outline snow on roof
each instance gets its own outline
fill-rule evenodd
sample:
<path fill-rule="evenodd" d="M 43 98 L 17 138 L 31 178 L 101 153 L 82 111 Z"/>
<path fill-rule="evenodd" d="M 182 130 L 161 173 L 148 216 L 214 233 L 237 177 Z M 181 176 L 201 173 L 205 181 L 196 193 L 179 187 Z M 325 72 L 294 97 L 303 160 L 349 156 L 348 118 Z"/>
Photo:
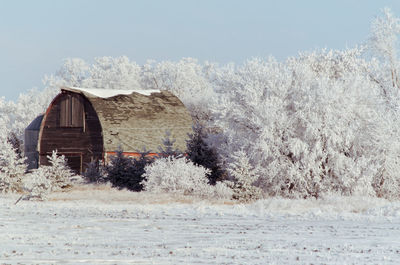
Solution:
<path fill-rule="evenodd" d="M 126 152 L 136 152 L 144 147 L 150 151 L 156 151 L 162 143 L 166 131 L 170 132 L 172 137 L 176 140 L 174 147 L 182 151 L 186 150 L 186 143 L 187 135 L 193 133 L 192 128 L 193 121 L 190 114 L 182 102 L 177 97 L 167 90 L 122 90 L 62 87 L 61 90 L 74 93 L 81 94 L 89 101 L 100 122 L 105 152 L 112 152 L 116 150 L 120 147 Z M 112 97 L 123 93 L 124 97 Z M 61 92 L 59 96 L 63 96 Z"/>
<path fill-rule="evenodd" d="M 134 92 L 148 96 L 149 96 L 153 93 L 158 93 L 161 91 L 159 90 L 131 90 L 113 89 L 109 89 L 91 88 L 87 88 L 71 87 L 72 89 L 81 91 L 87 93 L 89 93 L 97 97 L 103 98 L 107 98 L 112 97 L 118 95 L 129 95 L 133 93 Z"/>

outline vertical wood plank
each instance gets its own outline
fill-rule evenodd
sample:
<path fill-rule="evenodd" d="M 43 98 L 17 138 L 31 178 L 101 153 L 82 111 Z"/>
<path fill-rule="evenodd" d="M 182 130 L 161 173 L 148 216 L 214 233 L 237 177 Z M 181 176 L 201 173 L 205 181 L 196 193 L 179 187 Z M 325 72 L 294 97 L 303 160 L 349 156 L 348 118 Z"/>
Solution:
<path fill-rule="evenodd" d="M 81 97 L 75 96 L 72 97 L 72 102 L 71 107 L 72 105 L 71 122 L 71 126 L 74 127 L 83 127 L 83 103 Z"/>

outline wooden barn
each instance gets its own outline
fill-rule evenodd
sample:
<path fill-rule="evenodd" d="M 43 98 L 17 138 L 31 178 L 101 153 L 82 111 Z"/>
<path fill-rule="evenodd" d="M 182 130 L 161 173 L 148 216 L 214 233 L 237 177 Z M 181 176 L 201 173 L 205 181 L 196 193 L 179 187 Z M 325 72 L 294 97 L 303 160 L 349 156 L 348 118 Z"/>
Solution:
<path fill-rule="evenodd" d="M 106 161 L 109 156 L 114 154 L 121 147 L 126 155 L 135 156 L 144 148 L 154 154 L 158 152 L 167 131 L 175 141 L 174 147 L 182 151 L 186 151 L 186 142 L 188 135 L 192 130 L 192 120 L 188 111 L 180 100 L 170 92 L 161 90 L 116 90 L 92 89 L 63 87 L 60 94 L 55 97 L 44 115 L 37 117 L 25 131 L 25 149 L 30 167 L 33 168 L 39 165 L 48 165 L 47 155 L 51 155 L 53 150 L 57 150 L 60 155 L 65 155 L 69 165 L 75 172 L 84 172 L 87 164 L 94 160 L 102 160 Z"/>

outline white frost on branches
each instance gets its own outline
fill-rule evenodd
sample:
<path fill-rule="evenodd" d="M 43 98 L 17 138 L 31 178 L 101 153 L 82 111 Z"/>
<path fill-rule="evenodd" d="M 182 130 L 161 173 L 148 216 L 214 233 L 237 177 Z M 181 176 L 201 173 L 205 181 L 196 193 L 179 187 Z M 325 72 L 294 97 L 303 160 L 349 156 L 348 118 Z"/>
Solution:
<path fill-rule="evenodd" d="M 13 192 L 18 192 L 22 190 L 22 179 L 28 166 L 25 163 L 25 159 L 21 157 L 16 151 L 12 145 L 8 140 L 7 137 L 2 136 L 0 139 L 0 192 L 4 193 Z"/>
<path fill-rule="evenodd" d="M 48 177 L 48 172 L 47 168 L 43 167 L 41 167 L 37 169 L 26 175 L 24 179 L 24 190 L 29 193 L 23 198 L 26 199 L 32 199 L 32 198 L 41 200 L 45 200 L 50 193 L 52 188 L 52 184 L 50 179 Z"/>
<path fill-rule="evenodd" d="M 263 195 L 293 197 L 318 197 L 325 193 L 355 194 L 391 198 L 400 198 L 400 92 L 398 48 L 397 40 L 400 33 L 400 20 L 393 15 L 389 9 L 384 9 L 383 16 L 375 19 L 372 24 L 370 38 L 365 46 L 339 51 L 318 51 L 300 54 L 281 63 L 272 58 L 265 59 L 255 58 L 237 66 L 230 64 L 223 67 L 208 63 L 200 64 L 196 59 L 186 58 L 176 62 L 148 62 L 141 66 L 125 57 L 112 58 L 106 57 L 97 58 L 90 64 L 81 59 L 67 59 L 56 75 L 44 78 L 46 89 L 40 92 L 34 90 L 25 95 L 21 95 L 16 102 L 9 102 L 0 97 L 0 131 L 3 136 L 12 133 L 21 139 L 24 128 L 39 114 L 44 111 L 61 86 L 118 89 L 166 89 L 177 95 L 189 109 L 194 119 L 211 128 L 213 133 L 208 140 L 218 151 L 225 170 L 236 176 L 237 184 L 243 181 L 232 166 L 238 163 L 252 171 L 240 173 L 248 178 L 245 187 L 257 187 L 263 190 Z M 148 190 L 163 189 L 176 192 L 196 193 L 193 184 L 204 188 L 204 176 L 208 173 L 182 159 L 160 160 L 147 168 L 149 177 Z M 10 147 L 2 137 L 3 164 L 9 159 Z M 239 160 L 238 154 L 244 158 Z"/>
<path fill-rule="evenodd" d="M 232 71 L 226 71 L 222 77 L 221 90 L 230 91 L 222 96 L 218 104 L 214 106 L 214 112 L 218 115 L 215 122 L 222 130 L 223 140 L 219 148 L 220 153 L 227 163 L 233 159 L 232 154 L 243 149 L 248 156 L 251 164 L 260 177 L 258 183 L 265 193 L 272 196 L 300 197 L 319 196 L 325 192 L 337 192 L 348 195 L 364 190 L 369 195 L 374 194 L 382 188 L 381 184 L 390 185 L 390 190 L 396 190 L 400 179 L 400 168 L 396 162 L 400 153 L 400 136 L 398 130 L 399 110 L 391 108 L 394 104 L 387 104 L 388 98 L 383 96 L 380 85 L 370 79 L 368 70 L 368 62 L 361 58 L 358 50 L 324 51 L 301 55 L 297 58 L 290 58 L 284 63 L 279 63 L 273 59 L 265 60 L 253 59 Z M 394 193 L 379 192 L 379 196 L 389 196 Z"/>
<path fill-rule="evenodd" d="M 75 175 L 70 169 L 67 165 L 67 162 L 64 155 L 58 156 L 57 151 L 53 151 L 51 156 L 47 156 L 51 165 L 49 166 L 42 166 L 44 173 L 51 183 L 51 191 L 58 191 L 67 188 L 71 187 L 73 184 L 73 180 Z"/>
<path fill-rule="evenodd" d="M 399 63 L 397 56 L 398 42 L 397 44 L 398 36 L 400 33 L 400 19 L 394 16 L 389 8 L 383 8 L 383 17 L 378 17 L 372 22 L 371 29 L 371 36 L 369 41 L 369 45 L 371 49 L 375 54 L 379 56 L 383 63 L 383 66 L 387 69 L 390 74 L 390 78 L 393 87 L 400 88 L 400 83 L 398 75 Z"/>
<path fill-rule="evenodd" d="M 35 198 L 42 199 L 46 199 L 48 194 L 54 191 L 59 191 L 73 187 L 74 182 L 78 177 L 70 170 L 66 163 L 65 157 L 57 155 L 57 151 L 53 151 L 52 155 L 48 157 L 49 161 L 51 165 L 47 166 L 41 166 L 25 176 L 24 181 L 24 188 L 28 193 L 25 199 Z"/>
<path fill-rule="evenodd" d="M 77 58 L 66 59 L 63 65 L 55 76 L 46 77 L 46 85 L 55 89 L 65 86 L 88 88 L 118 89 L 137 90 L 166 90 L 170 91 L 179 97 L 197 119 L 205 119 L 210 116 L 208 105 L 215 95 L 212 85 L 209 81 L 209 77 L 213 68 L 212 64 L 200 65 L 195 59 L 189 58 L 182 59 L 178 62 L 172 62 L 166 61 L 157 63 L 153 61 L 148 61 L 145 65 L 141 66 L 129 60 L 126 56 L 116 58 L 108 57 L 97 57 L 92 65 L 88 65 L 84 60 Z"/>
<path fill-rule="evenodd" d="M 184 157 L 178 158 L 171 156 L 164 158 L 160 158 L 145 167 L 144 181 L 142 182 L 145 191 L 156 193 L 168 193 L 184 195 L 192 195 L 201 197 L 216 198 L 230 198 L 232 194 L 232 191 L 222 183 L 215 186 L 209 185 L 207 175 L 210 171 L 201 166 L 194 165 L 192 162 Z"/>
<path fill-rule="evenodd" d="M 262 198 L 262 190 L 254 184 L 259 178 L 259 176 L 252 166 L 250 164 L 246 154 L 243 150 L 235 152 L 232 156 L 233 160 L 229 165 L 228 171 L 233 178 L 234 178 L 234 182 L 226 182 L 228 186 L 232 188 L 233 192 L 233 199 L 238 200 L 242 202 L 248 202 L 257 200 Z"/>

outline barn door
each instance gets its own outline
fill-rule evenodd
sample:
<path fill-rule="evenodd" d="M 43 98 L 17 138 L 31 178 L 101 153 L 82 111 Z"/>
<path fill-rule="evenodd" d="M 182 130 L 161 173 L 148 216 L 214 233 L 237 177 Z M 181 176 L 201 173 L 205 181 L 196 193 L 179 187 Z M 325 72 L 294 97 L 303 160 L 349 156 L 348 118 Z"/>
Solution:
<path fill-rule="evenodd" d="M 60 103 L 60 127 L 83 127 L 84 123 L 84 119 L 83 117 L 84 113 L 83 100 L 81 96 L 77 95 L 66 94 Z"/>
<path fill-rule="evenodd" d="M 74 172 L 78 174 L 82 173 L 82 155 L 81 153 L 78 153 L 74 154 L 64 154 L 65 158 L 66 158 L 67 164 Z"/>

